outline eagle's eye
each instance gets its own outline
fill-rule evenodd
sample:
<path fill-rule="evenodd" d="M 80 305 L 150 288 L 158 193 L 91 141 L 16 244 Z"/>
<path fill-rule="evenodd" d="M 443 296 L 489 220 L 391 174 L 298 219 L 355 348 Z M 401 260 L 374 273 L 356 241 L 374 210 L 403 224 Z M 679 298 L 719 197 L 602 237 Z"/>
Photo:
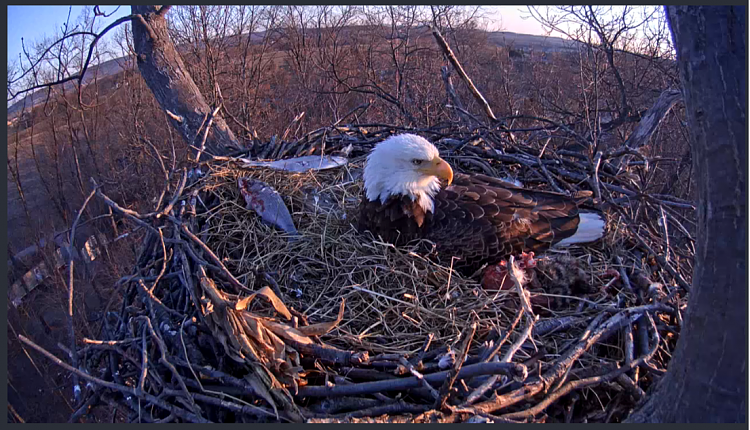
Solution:
<path fill-rule="evenodd" d="M 422 164 L 424 160 L 418 159 L 413 159 L 411 163 L 417 166 L 418 166 Z"/>

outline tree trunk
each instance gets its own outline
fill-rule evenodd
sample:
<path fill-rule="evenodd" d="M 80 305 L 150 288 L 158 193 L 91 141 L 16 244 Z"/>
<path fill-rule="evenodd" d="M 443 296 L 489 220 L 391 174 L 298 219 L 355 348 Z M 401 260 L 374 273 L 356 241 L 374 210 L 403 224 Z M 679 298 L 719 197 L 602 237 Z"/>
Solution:
<path fill-rule="evenodd" d="M 667 6 L 667 13 L 676 49 L 682 84 L 698 191 L 698 239 L 693 284 L 681 334 L 667 373 L 657 385 L 644 404 L 627 419 L 631 422 L 746 422 L 747 346 L 747 197 L 746 193 L 747 179 L 746 103 L 747 99 L 746 41 L 746 7 L 707 7 Z"/>
<path fill-rule="evenodd" d="M 189 145 L 198 148 L 202 145 L 204 134 L 212 112 L 189 73 L 169 36 L 165 17 L 166 9 L 152 5 L 132 5 L 131 9 L 133 14 L 140 14 L 144 20 L 133 19 L 132 29 L 138 67 L 146 83 L 153 93 L 156 99 L 169 118 L 171 123 Z M 211 124 L 205 143 L 205 152 L 216 155 L 221 155 L 242 148 L 223 119 L 216 114 Z"/>

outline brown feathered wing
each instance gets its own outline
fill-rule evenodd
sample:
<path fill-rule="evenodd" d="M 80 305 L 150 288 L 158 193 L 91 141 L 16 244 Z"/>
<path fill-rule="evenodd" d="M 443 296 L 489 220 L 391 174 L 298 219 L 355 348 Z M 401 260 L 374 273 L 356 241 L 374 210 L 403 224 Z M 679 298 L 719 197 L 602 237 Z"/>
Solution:
<path fill-rule="evenodd" d="M 554 244 L 575 234 L 579 221 L 579 211 L 576 202 L 562 194 L 523 189 L 501 180 L 483 175 L 462 175 L 456 175 L 452 185 L 442 190 L 435 198 L 435 211 L 432 221 L 425 232 L 425 237 L 437 244 L 439 255 L 447 257 L 454 256 L 462 258 L 453 266 L 476 270 L 484 263 L 494 264 L 511 255 L 523 251 L 542 252 Z"/>
<path fill-rule="evenodd" d="M 494 264 L 511 255 L 526 251 L 542 252 L 554 244 L 573 235 L 576 231 L 579 221 L 579 210 L 575 201 L 569 197 L 561 194 L 523 189 L 504 181 L 484 175 L 471 175 L 457 174 L 451 186 L 443 188 L 434 198 L 435 211 L 426 213 L 407 196 L 392 197 L 385 202 L 363 200 L 360 215 L 360 230 L 367 230 L 389 242 L 399 245 L 418 238 L 428 239 L 436 244 L 438 256 L 443 264 L 449 265 L 452 257 L 457 257 L 453 265 L 456 269 L 470 272 L 478 269 L 485 263 Z"/>

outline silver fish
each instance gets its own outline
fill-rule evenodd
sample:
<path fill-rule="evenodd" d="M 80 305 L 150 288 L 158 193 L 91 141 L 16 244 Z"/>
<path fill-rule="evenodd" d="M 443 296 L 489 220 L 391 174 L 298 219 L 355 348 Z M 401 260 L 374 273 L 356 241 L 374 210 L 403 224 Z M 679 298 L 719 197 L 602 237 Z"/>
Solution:
<path fill-rule="evenodd" d="M 255 211 L 259 215 L 264 222 L 274 225 L 291 234 L 297 235 L 297 231 L 289 211 L 279 193 L 266 183 L 258 180 L 247 178 L 239 178 L 238 183 L 241 193 L 245 199 L 247 205 L 246 208 Z"/>
<path fill-rule="evenodd" d="M 265 167 L 277 170 L 282 170 L 292 172 L 304 172 L 310 170 L 324 170 L 339 167 L 347 164 L 347 158 L 338 156 L 318 156 L 312 155 L 288 159 L 269 161 L 262 161 L 252 160 L 244 158 L 239 159 L 244 163 L 243 167 L 249 168 L 256 167 Z"/>
<path fill-rule="evenodd" d="M 306 211 L 315 214 L 320 213 L 333 215 L 341 220 L 346 220 L 346 214 L 342 209 L 335 196 L 330 193 L 320 191 L 313 187 L 304 187 L 302 190 L 304 194 L 303 204 Z"/>

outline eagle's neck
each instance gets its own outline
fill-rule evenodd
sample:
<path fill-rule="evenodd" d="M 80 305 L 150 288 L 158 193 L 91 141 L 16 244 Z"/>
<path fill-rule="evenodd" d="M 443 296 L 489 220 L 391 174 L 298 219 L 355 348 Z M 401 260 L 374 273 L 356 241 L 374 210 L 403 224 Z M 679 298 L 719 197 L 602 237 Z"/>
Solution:
<path fill-rule="evenodd" d="M 440 190 L 440 180 L 436 177 L 421 178 L 409 177 L 403 178 L 398 177 L 390 177 L 380 180 L 368 181 L 365 177 L 365 186 L 366 196 L 369 201 L 380 200 L 381 203 L 385 203 L 390 198 L 399 198 L 403 196 L 407 196 L 418 205 L 425 213 L 434 211 L 434 197 Z"/>

